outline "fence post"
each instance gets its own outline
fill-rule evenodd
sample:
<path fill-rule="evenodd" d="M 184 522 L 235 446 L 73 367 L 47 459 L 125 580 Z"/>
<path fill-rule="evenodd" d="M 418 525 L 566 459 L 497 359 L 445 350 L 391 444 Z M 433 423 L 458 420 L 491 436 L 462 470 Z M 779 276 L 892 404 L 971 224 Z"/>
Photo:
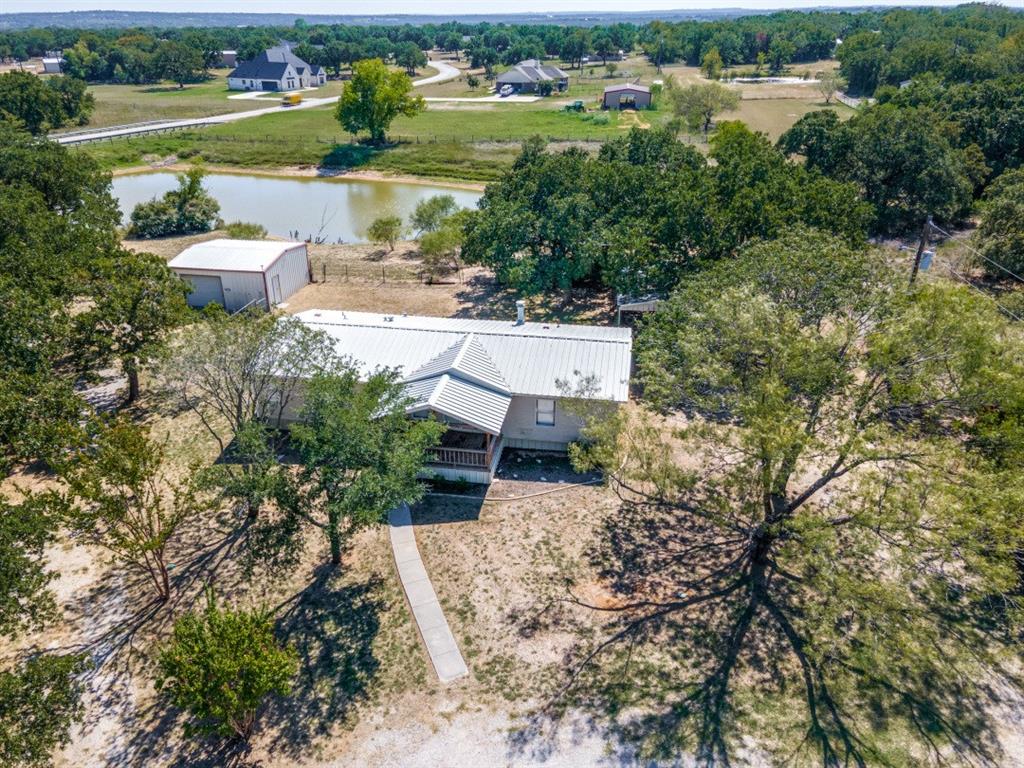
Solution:
<path fill-rule="evenodd" d="M 382 284 L 386 282 L 386 278 L 385 267 L 382 263 L 381 267 L 382 273 Z"/>
<path fill-rule="evenodd" d="M 326 284 L 326 263 L 325 261 L 322 265 L 322 282 Z"/>

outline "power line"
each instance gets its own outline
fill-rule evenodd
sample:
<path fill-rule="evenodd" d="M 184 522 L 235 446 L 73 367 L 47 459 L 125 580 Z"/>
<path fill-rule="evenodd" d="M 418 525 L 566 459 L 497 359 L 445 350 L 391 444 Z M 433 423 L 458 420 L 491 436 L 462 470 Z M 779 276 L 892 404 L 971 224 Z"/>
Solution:
<path fill-rule="evenodd" d="M 992 300 L 999 309 L 1005 314 L 1017 321 L 1024 321 L 1022 318 L 996 301 L 990 294 L 980 288 L 963 275 L 957 272 L 951 267 L 947 267 L 950 274 L 963 282 L 970 287 L 977 291 L 984 296 Z"/>
<path fill-rule="evenodd" d="M 939 232 L 945 235 L 950 239 L 959 241 L 969 250 L 986 261 L 996 266 L 1020 282 L 1024 283 L 1024 278 L 994 260 L 990 258 L 971 246 L 960 237 L 952 235 L 936 225 L 932 222 L 930 226 Z"/>

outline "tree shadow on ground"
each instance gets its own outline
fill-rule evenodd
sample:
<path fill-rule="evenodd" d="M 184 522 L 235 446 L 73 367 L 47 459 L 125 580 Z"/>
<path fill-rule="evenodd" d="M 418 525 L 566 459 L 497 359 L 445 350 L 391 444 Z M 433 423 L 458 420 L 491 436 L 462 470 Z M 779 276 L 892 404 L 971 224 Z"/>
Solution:
<path fill-rule="evenodd" d="M 607 322 L 614 317 L 614 308 L 609 293 L 589 287 L 577 287 L 565 294 L 551 292 L 527 299 L 527 320 L 538 322 Z M 492 276 L 479 274 L 470 277 L 456 294 L 456 298 L 466 305 L 456 312 L 455 317 L 514 321 L 516 317 L 516 301 L 523 298 L 522 293 L 512 288 L 500 285 Z"/>
<path fill-rule="evenodd" d="M 376 146 L 365 144 L 336 144 L 320 161 L 320 167 L 335 169 L 352 169 L 364 166 L 371 162 L 377 155 L 388 149 L 387 145 Z"/>
<path fill-rule="evenodd" d="M 349 718 L 356 706 L 367 698 L 380 664 L 373 651 L 373 643 L 380 630 L 381 614 L 386 608 L 381 591 L 384 583 L 378 577 L 359 583 L 344 583 L 338 569 L 324 564 L 317 571 L 312 583 L 280 607 L 277 628 L 278 635 L 298 652 L 299 671 L 289 696 L 273 704 L 263 716 L 261 726 L 275 733 L 271 748 L 295 758 L 300 756 L 318 736 L 326 735 Z"/>
<path fill-rule="evenodd" d="M 990 686 L 961 676 L 969 667 L 941 669 L 941 663 L 930 668 L 939 678 L 894 666 L 886 670 L 858 669 L 858 656 L 836 646 L 831 655 L 817 657 L 808 652 L 816 626 L 802 607 L 816 599 L 801 589 L 801 576 L 777 579 L 765 590 L 752 579 L 746 555 L 750 541 L 744 532 L 666 502 L 625 500 L 617 513 L 606 518 L 588 553 L 594 579 L 570 585 L 564 598 L 520 618 L 518 630 L 526 635 L 548 631 L 569 632 L 577 637 L 551 681 L 543 704 L 530 713 L 510 739 L 510 751 L 542 754 L 565 727 L 587 727 L 608 737 L 612 764 L 633 764 L 638 758 L 671 762 L 687 755 L 701 765 L 727 764 L 754 745 L 768 758 L 830 765 L 863 764 L 879 750 L 903 753 L 907 746 L 892 737 L 903 732 L 931 755 L 954 752 L 968 764 L 997 764 L 1000 752 L 986 703 L 995 701 Z"/>
<path fill-rule="evenodd" d="M 413 526 L 435 525 L 478 521 L 485 498 L 481 495 L 454 493 L 445 493 L 444 497 L 433 497 L 429 495 L 419 502 L 411 507 L 412 521 Z"/>

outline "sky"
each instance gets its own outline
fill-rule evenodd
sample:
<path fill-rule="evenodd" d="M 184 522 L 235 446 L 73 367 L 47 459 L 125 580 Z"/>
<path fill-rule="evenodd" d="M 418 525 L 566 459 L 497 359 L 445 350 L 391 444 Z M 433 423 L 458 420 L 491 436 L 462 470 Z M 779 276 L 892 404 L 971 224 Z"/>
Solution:
<path fill-rule="evenodd" d="M 893 5 L 912 6 L 957 5 L 961 0 L 811 0 L 664 0 L 510 0 L 499 5 L 485 0 L 376 0 L 370 2 L 355 0 L 290 0 L 284 3 L 277 0 L 135 0 L 0 0 L 0 11 L 8 13 L 32 11 L 113 10 L 194 12 L 202 11 L 266 13 L 381 15 L 406 13 L 440 15 L 459 15 L 486 12 L 506 13 L 556 11 L 628 11 L 723 8 L 772 9 L 816 6 L 845 7 L 872 5 Z M 1024 7 L 1024 0 L 1005 0 L 1002 4 L 1014 7 Z"/>

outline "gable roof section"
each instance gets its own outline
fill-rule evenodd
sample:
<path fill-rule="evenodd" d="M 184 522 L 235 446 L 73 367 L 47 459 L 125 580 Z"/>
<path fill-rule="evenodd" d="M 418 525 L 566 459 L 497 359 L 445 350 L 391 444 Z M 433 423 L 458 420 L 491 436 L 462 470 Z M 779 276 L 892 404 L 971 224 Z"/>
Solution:
<path fill-rule="evenodd" d="M 289 48 L 282 46 L 267 49 L 259 54 L 250 61 L 242 62 L 229 74 L 229 78 L 266 79 L 280 80 L 284 75 L 289 64 L 300 74 L 309 68 L 308 64 L 293 53 Z"/>
<path fill-rule="evenodd" d="M 278 62 L 262 61 L 257 59 L 239 64 L 236 68 L 229 73 L 228 78 L 278 80 L 283 78 L 288 68 L 288 62 Z"/>
<path fill-rule="evenodd" d="M 473 333 L 469 333 L 443 352 L 405 378 L 406 392 L 414 401 L 406 411 L 410 413 L 428 408 L 493 434 L 498 435 L 511 401 L 511 392 L 492 360 Z"/>
<path fill-rule="evenodd" d="M 415 382 L 406 387 L 406 393 L 413 399 L 406 409 L 407 414 L 429 409 L 444 415 L 457 422 L 467 424 L 494 435 L 499 435 L 512 399 L 511 395 L 492 390 L 446 373 L 440 376 Z"/>
<path fill-rule="evenodd" d="M 355 361 L 364 376 L 381 367 L 400 369 L 410 385 L 425 386 L 424 381 L 446 374 L 500 394 L 557 398 L 564 395 L 558 381 L 575 383 L 582 377 L 594 377 L 593 399 L 623 402 L 628 399 L 632 340 L 630 328 L 583 325 L 485 320 L 396 315 L 328 310 L 308 310 L 297 315 L 306 325 L 324 331 L 334 342 L 338 353 Z"/>
<path fill-rule="evenodd" d="M 444 373 L 448 373 L 502 393 L 512 394 L 502 375 L 488 354 L 473 333 L 469 333 L 445 351 L 409 375 L 405 380 L 409 382 L 435 377 Z"/>
<path fill-rule="evenodd" d="M 650 87 L 643 85 L 626 83 L 624 84 L 611 85 L 604 88 L 604 93 L 624 91 L 632 91 L 646 93 L 650 93 Z"/>
<path fill-rule="evenodd" d="M 557 67 L 542 64 L 536 60 L 525 60 L 498 76 L 496 82 L 514 84 L 535 83 L 544 81 L 568 79 L 567 73 Z"/>

